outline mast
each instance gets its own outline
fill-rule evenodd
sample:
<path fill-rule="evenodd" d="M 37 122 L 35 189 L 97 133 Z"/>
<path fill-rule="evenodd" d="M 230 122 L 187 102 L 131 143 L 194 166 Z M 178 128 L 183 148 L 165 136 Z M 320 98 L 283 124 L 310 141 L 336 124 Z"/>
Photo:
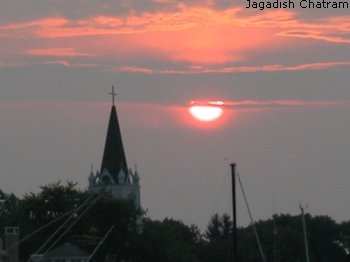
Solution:
<path fill-rule="evenodd" d="M 278 262 L 280 261 L 279 246 L 279 238 L 277 228 L 276 222 L 276 218 L 274 216 L 273 218 L 273 223 L 274 227 L 273 232 L 274 243 L 274 247 L 273 252 L 274 262 Z"/>
<path fill-rule="evenodd" d="M 233 246 L 233 254 L 232 259 L 233 257 L 233 262 L 238 262 L 237 250 L 237 226 L 236 207 L 236 165 L 235 163 L 231 163 L 230 166 L 231 166 L 232 186 L 232 202 L 233 222 Z"/>
<path fill-rule="evenodd" d="M 303 232 L 304 238 L 305 252 L 306 260 L 304 261 L 309 262 L 310 262 L 309 256 L 309 252 L 307 236 L 306 222 L 305 220 L 304 209 L 300 203 L 299 207 L 300 206 L 302 222 L 303 226 Z"/>

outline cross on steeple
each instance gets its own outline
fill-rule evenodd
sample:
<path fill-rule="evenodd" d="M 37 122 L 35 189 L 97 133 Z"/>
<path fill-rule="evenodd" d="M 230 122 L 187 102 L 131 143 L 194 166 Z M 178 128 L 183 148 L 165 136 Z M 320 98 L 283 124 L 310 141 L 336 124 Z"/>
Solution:
<path fill-rule="evenodd" d="M 112 104 L 114 107 L 115 103 L 115 96 L 117 96 L 117 94 L 114 90 L 114 86 L 112 86 L 112 92 L 109 92 L 109 93 L 112 97 Z"/>

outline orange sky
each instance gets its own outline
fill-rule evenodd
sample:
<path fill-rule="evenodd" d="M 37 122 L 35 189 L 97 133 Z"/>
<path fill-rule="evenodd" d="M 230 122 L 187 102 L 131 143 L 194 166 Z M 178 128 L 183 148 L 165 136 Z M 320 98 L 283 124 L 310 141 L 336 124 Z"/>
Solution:
<path fill-rule="evenodd" d="M 117 65 L 108 69 L 125 71 L 136 69 L 140 72 L 171 72 L 172 65 L 176 65 L 179 72 L 185 71 L 192 73 L 191 67 L 196 66 L 203 72 L 212 69 L 225 73 L 228 68 L 256 68 L 253 70 L 282 70 L 290 68 L 297 70 L 321 69 L 317 66 L 324 63 L 328 66 L 348 66 L 348 58 L 339 55 L 329 58 L 313 59 L 312 63 L 302 58 L 291 64 L 288 60 L 288 49 L 302 49 L 316 45 L 320 52 L 331 44 L 336 49 L 338 45 L 347 46 L 350 41 L 348 35 L 350 30 L 348 25 L 350 17 L 341 15 L 325 17 L 307 20 L 298 14 L 298 10 L 285 9 L 248 12 L 241 6 L 228 7 L 219 9 L 209 5 L 187 5 L 179 3 L 176 8 L 169 10 L 158 10 L 117 14 L 113 16 L 104 14 L 92 14 L 77 18 L 67 17 L 58 12 L 52 17 L 44 13 L 30 20 L 12 21 L 0 21 L 0 36 L 5 47 L 0 52 L 3 57 L 0 61 L 5 65 L 14 65 L 12 60 L 24 62 L 51 62 L 55 60 L 64 61 L 68 64 L 90 64 L 102 67 L 106 59 Z M 259 61 L 258 57 L 267 53 L 278 54 L 281 58 L 276 65 Z M 169 68 L 156 66 L 158 62 L 169 63 Z M 117 60 L 132 60 L 132 62 L 121 63 Z M 143 66 L 145 60 L 152 65 Z"/>
<path fill-rule="evenodd" d="M 350 154 L 350 106 L 349 70 L 350 66 L 350 16 L 348 10 L 303 9 L 247 10 L 245 0 L 187 0 L 122 0 L 2 0 L 0 7 L 0 168 L 5 175 L 0 177 L 1 190 L 18 194 L 38 190 L 39 185 L 60 180 L 77 180 L 82 187 L 86 186 L 90 165 L 100 166 L 110 105 L 108 94 L 112 85 L 116 86 L 118 110 L 129 166 L 138 165 L 141 178 L 143 206 L 149 209 L 149 215 L 156 218 L 173 217 L 204 227 L 213 212 L 230 212 L 229 194 L 224 196 L 228 164 L 227 159 L 237 162 L 257 219 L 270 217 L 272 212 L 272 198 L 276 197 L 276 210 L 287 213 L 299 212 L 297 200 L 304 200 L 315 214 L 329 214 L 339 220 L 349 219 L 350 213 L 346 207 L 350 200 L 348 186 L 350 182 L 348 161 Z M 187 111 L 191 101 L 204 101 L 208 100 L 225 101 L 223 118 L 210 127 L 194 121 Z M 239 215 L 239 224 L 249 223 L 243 210 Z"/>

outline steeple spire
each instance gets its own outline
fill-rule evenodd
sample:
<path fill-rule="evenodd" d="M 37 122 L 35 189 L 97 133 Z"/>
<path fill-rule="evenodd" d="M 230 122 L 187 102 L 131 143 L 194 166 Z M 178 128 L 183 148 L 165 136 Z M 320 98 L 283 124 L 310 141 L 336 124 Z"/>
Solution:
<path fill-rule="evenodd" d="M 112 106 L 115 106 L 115 98 L 117 95 L 117 94 L 114 90 L 114 86 L 112 86 L 112 92 L 108 93 L 112 96 Z"/>
<path fill-rule="evenodd" d="M 118 175 L 121 169 L 122 169 L 126 175 L 128 171 L 128 169 L 122 139 L 119 123 L 116 110 L 114 98 L 116 94 L 112 85 L 112 92 L 108 93 L 112 95 L 112 106 L 109 121 L 106 139 L 103 157 L 100 171 L 103 172 L 106 168 L 117 183 L 118 179 Z"/>

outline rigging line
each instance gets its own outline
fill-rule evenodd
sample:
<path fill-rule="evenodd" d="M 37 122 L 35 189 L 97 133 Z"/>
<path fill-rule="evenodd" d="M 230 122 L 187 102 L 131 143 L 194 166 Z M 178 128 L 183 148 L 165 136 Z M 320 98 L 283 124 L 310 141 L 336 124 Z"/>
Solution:
<path fill-rule="evenodd" d="M 85 206 L 87 205 L 90 200 L 94 195 L 91 195 L 76 209 L 76 212 L 72 212 L 71 214 L 63 223 L 49 238 L 35 253 L 35 254 L 39 254 L 44 247 L 55 237 L 62 228 L 68 224 L 70 220 L 74 217 L 75 213 Z"/>
<path fill-rule="evenodd" d="M 23 242 L 27 240 L 41 231 L 46 228 L 60 220 L 69 215 L 77 211 L 83 204 L 81 206 L 77 207 L 72 210 L 68 211 L 62 215 L 58 217 L 44 225 L 37 229 L 31 233 L 25 236 L 16 243 L 13 245 L 9 247 L 12 248 L 13 248 L 17 246 Z"/>
<path fill-rule="evenodd" d="M 2 214 L 5 210 L 6 205 L 8 200 L 10 199 L 10 195 L 8 195 L 4 201 L 3 199 L 1 204 L 0 211 L 0 217 Z"/>
<path fill-rule="evenodd" d="M 38 254 L 43 248 L 43 247 L 47 245 L 47 244 L 62 228 L 71 218 L 75 212 L 76 212 L 80 209 L 87 205 L 91 199 L 92 198 L 97 195 L 93 194 L 91 194 L 80 206 L 67 213 L 66 215 L 71 214 L 71 216 L 67 218 L 59 228 L 50 236 L 49 240 L 48 240 L 33 254 Z M 32 257 L 31 257 L 26 261 L 29 262 L 32 260 Z M 45 255 L 47 253 L 46 251 Z"/>
<path fill-rule="evenodd" d="M 43 255 L 44 256 L 53 248 L 72 227 L 86 214 L 89 209 L 101 199 L 101 198 L 105 195 L 101 193 L 96 199 L 94 199 L 90 205 L 86 207 L 86 209 L 77 217 L 75 221 L 72 222 L 69 226 L 49 247 Z"/>
<path fill-rule="evenodd" d="M 221 184 L 219 188 L 219 192 L 216 200 L 214 203 L 212 210 L 212 214 L 215 212 L 213 211 L 218 211 L 217 208 L 219 202 L 222 195 L 223 190 L 224 186 L 225 185 L 227 180 L 226 178 L 228 177 L 228 173 L 226 171 L 225 173 L 222 180 Z"/>
<path fill-rule="evenodd" d="M 97 251 L 101 246 L 107 238 L 114 228 L 115 226 L 115 224 L 111 226 L 111 227 L 105 235 L 101 241 L 99 241 L 98 245 L 96 247 L 93 251 L 88 258 L 87 262 L 88 261 L 89 262 L 95 254 Z"/>
<path fill-rule="evenodd" d="M 257 232 L 254 220 L 248 203 L 244 189 L 242 183 L 239 173 L 237 172 L 238 181 L 242 192 L 247 209 L 252 225 L 253 229 L 258 245 L 261 256 L 263 261 L 266 262 L 266 258 L 263 251 L 259 236 Z"/>
<path fill-rule="evenodd" d="M 9 248 L 17 247 L 15 246 L 17 246 L 23 242 L 30 238 L 44 229 L 49 226 L 60 220 L 70 214 L 76 211 L 78 209 L 76 208 L 72 210 L 67 212 L 59 217 L 53 220 L 39 228 L 33 232 L 29 234 L 24 237 L 18 242 Z"/>

